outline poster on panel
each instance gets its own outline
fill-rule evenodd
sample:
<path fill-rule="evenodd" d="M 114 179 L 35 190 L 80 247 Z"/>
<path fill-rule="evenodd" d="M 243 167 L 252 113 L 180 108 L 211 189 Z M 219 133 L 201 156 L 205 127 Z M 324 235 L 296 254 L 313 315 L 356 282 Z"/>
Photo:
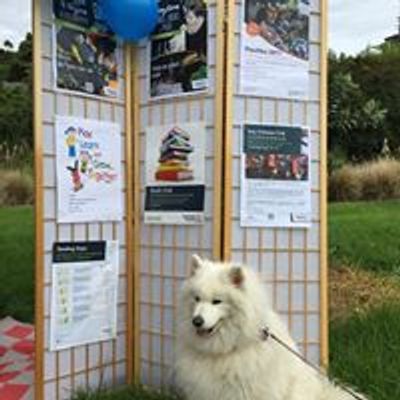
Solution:
<path fill-rule="evenodd" d="M 103 19 L 98 0 L 75 0 L 69 1 L 53 0 L 53 5 L 55 21 L 54 26 L 54 49 L 53 66 L 56 88 L 63 90 L 75 91 L 87 94 L 113 98 L 118 96 L 120 84 L 119 79 L 121 60 L 121 50 L 118 45 L 116 37 Z"/>
<path fill-rule="evenodd" d="M 118 242 L 112 241 L 100 241 L 96 242 L 64 242 L 55 243 L 53 247 L 51 307 L 50 326 L 50 350 L 54 351 L 115 338 L 117 333 L 117 307 L 119 256 Z"/>
<path fill-rule="evenodd" d="M 245 0 L 242 21 L 240 63 L 240 93 L 244 95 L 252 95 L 264 97 L 272 97 L 307 100 L 309 93 L 309 34 L 310 0 Z"/>
<path fill-rule="evenodd" d="M 244 124 L 242 131 L 241 182 L 241 209 L 240 214 L 241 226 L 246 227 L 309 227 L 311 223 L 310 132 L 309 128 L 297 126 L 256 124 Z"/>
<path fill-rule="evenodd" d="M 208 23 L 208 10 L 206 0 L 159 0 L 159 20 L 150 42 L 150 75 L 149 79 L 150 95 L 151 99 L 201 93 L 207 91 L 209 84 L 207 27 Z"/>
<path fill-rule="evenodd" d="M 206 131 L 204 122 L 184 123 L 180 124 L 149 127 L 146 131 L 146 187 L 145 210 L 145 224 L 201 224 L 204 220 L 205 176 L 205 139 Z"/>
<path fill-rule="evenodd" d="M 57 187 L 57 218 L 59 223 L 71 223 L 105 221 L 122 221 L 122 201 L 121 192 L 122 188 L 121 147 L 120 124 L 105 121 L 91 120 L 73 117 L 56 116 L 56 165 Z"/>

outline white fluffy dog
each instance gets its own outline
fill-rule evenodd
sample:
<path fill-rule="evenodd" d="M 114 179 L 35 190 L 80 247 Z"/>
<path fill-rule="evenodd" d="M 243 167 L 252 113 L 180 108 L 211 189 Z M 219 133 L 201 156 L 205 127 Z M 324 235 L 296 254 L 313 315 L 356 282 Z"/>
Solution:
<path fill-rule="evenodd" d="M 182 293 L 178 338 L 176 369 L 176 383 L 187 400 L 355 400 L 350 394 L 335 386 L 270 338 L 266 340 L 262 333 L 266 326 L 278 337 L 296 350 L 296 347 L 286 328 L 278 316 L 267 303 L 264 289 L 252 272 L 244 267 L 227 263 L 216 263 L 193 256 L 193 274 L 185 283 Z"/>

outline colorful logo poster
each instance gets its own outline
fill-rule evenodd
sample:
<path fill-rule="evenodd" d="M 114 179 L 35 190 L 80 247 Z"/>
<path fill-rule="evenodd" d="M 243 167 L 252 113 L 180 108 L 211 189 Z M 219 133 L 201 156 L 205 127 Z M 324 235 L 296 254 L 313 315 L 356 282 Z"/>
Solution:
<path fill-rule="evenodd" d="M 208 69 L 207 56 L 208 52 L 207 41 L 207 28 L 208 12 L 206 0 L 159 0 L 159 22 L 152 36 L 150 46 L 150 97 L 155 98 L 177 96 L 202 92 L 208 90 Z"/>
<path fill-rule="evenodd" d="M 121 58 L 121 51 L 118 46 L 116 37 L 104 21 L 98 1 L 88 0 L 76 0 L 70 1 L 54 0 L 55 29 L 54 68 L 56 88 L 81 92 L 93 95 L 117 98 L 120 84 L 118 75 Z"/>
<path fill-rule="evenodd" d="M 205 123 L 187 123 L 174 125 L 151 127 L 147 129 L 146 134 L 147 143 L 146 150 L 146 189 L 145 212 L 145 223 L 152 224 L 201 224 L 204 219 L 205 175 Z"/>
<path fill-rule="evenodd" d="M 57 161 L 57 188 L 58 222 L 65 223 L 100 221 L 118 221 L 122 219 L 121 180 L 121 147 L 120 126 L 114 123 L 70 117 L 63 117 L 57 116 L 56 121 Z"/>
<path fill-rule="evenodd" d="M 294 99 L 307 99 L 309 90 L 309 34 L 310 0 L 245 0 L 242 21 L 240 66 L 240 92 L 245 95 L 253 95 L 265 97 L 274 97 Z"/>
<path fill-rule="evenodd" d="M 117 310 L 118 288 L 119 254 L 118 241 L 99 241 L 97 242 L 69 242 L 55 243 L 53 247 L 52 282 L 50 328 L 50 351 L 55 351 L 115 338 L 117 334 Z"/>
<path fill-rule="evenodd" d="M 241 226 L 246 227 L 309 227 L 311 222 L 311 208 L 310 149 L 310 133 L 309 128 L 298 126 L 247 124 L 243 126 L 242 139 L 241 182 Z"/>

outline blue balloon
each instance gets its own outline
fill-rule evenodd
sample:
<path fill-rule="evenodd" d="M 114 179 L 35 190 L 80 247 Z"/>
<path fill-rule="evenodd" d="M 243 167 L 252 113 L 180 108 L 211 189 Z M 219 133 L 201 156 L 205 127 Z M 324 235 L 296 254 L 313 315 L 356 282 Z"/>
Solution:
<path fill-rule="evenodd" d="M 115 33 L 122 38 L 129 41 L 137 41 L 148 36 L 153 32 L 158 20 L 158 9 L 157 0 L 102 0 L 102 5 L 105 19 Z"/>

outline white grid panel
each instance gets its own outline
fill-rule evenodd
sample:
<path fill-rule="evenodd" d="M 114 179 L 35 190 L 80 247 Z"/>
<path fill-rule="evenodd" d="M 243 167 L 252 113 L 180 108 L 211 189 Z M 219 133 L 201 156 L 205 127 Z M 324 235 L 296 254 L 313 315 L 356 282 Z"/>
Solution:
<path fill-rule="evenodd" d="M 308 101 L 298 101 L 269 97 L 244 96 L 239 94 L 239 85 L 241 18 L 244 5 L 244 0 L 235 2 L 235 10 L 234 43 L 232 112 L 233 118 L 231 130 L 232 144 L 232 205 L 230 218 L 231 224 L 231 255 L 234 260 L 245 263 L 257 271 L 265 284 L 273 305 L 287 323 L 303 354 L 311 361 L 316 363 L 320 362 L 320 240 L 320 124 L 320 96 L 321 16 L 319 0 L 311 0 L 310 31 L 310 95 Z M 240 131 L 243 121 L 251 122 L 292 124 L 305 125 L 311 128 L 312 163 L 311 172 L 312 196 L 312 229 L 278 228 L 241 228 L 240 223 Z"/>
<path fill-rule="evenodd" d="M 136 84 L 140 87 L 139 121 L 140 126 L 138 130 L 140 150 L 140 232 L 139 238 L 140 258 L 139 274 L 140 278 L 140 335 L 140 379 L 142 383 L 161 387 L 171 382 L 171 367 L 173 363 L 175 326 L 177 301 L 181 282 L 187 275 L 187 269 L 190 264 L 190 258 L 194 252 L 210 259 L 215 255 L 215 240 L 221 233 L 214 230 L 214 218 L 220 214 L 214 211 L 214 198 L 219 189 L 215 187 L 214 171 L 221 168 L 217 163 L 216 154 L 219 150 L 215 148 L 215 135 L 222 135 L 217 126 L 217 118 L 223 118 L 216 115 L 217 102 L 216 76 L 217 72 L 217 41 L 222 32 L 216 33 L 217 19 L 217 3 L 208 1 L 208 24 L 209 92 L 205 94 L 150 101 L 148 93 L 149 63 L 149 54 L 146 45 L 140 46 L 137 53 L 139 68 Z M 154 225 L 144 225 L 143 215 L 145 188 L 145 177 L 144 160 L 146 141 L 146 127 L 174 123 L 195 122 L 206 121 L 206 172 L 205 221 L 203 225 L 194 226 Z"/>
<path fill-rule="evenodd" d="M 44 399 L 49 400 L 69 399 L 72 392 L 80 388 L 96 388 L 100 385 L 115 386 L 126 381 L 127 359 L 126 348 L 127 322 L 127 292 L 128 288 L 126 264 L 126 211 L 125 200 L 126 190 L 124 173 L 122 191 L 124 218 L 123 222 L 64 224 L 58 224 L 56 218 L 56 197 L 57 191 L 56 182 L 55 115 L 73 116 L 117 122 L 121 125 L 122 143 L 122 170 L 125 171 L 125 101 L 124 97 L 125 87 L 124 71 L 121 71 L 121 97 L 117 99 L 101 99 L 75 93 L 57 92 L 55 88 L 52 66 L 54 45 L 52 31 L 52 0 L 40 0 L 41 11 L 42 85 L 42 103 L 43 147 L 44 237 L 44 321 Z M 114 340 L 81 346 L 62 351 L 49 352 L 49 342 L 51 279 L 51 253 L 53 243 L 57 241 L 86 241 L 88 240 L 118 240 L 120 247 L 120 268 L 118 302 L 118 337 Z"/>

